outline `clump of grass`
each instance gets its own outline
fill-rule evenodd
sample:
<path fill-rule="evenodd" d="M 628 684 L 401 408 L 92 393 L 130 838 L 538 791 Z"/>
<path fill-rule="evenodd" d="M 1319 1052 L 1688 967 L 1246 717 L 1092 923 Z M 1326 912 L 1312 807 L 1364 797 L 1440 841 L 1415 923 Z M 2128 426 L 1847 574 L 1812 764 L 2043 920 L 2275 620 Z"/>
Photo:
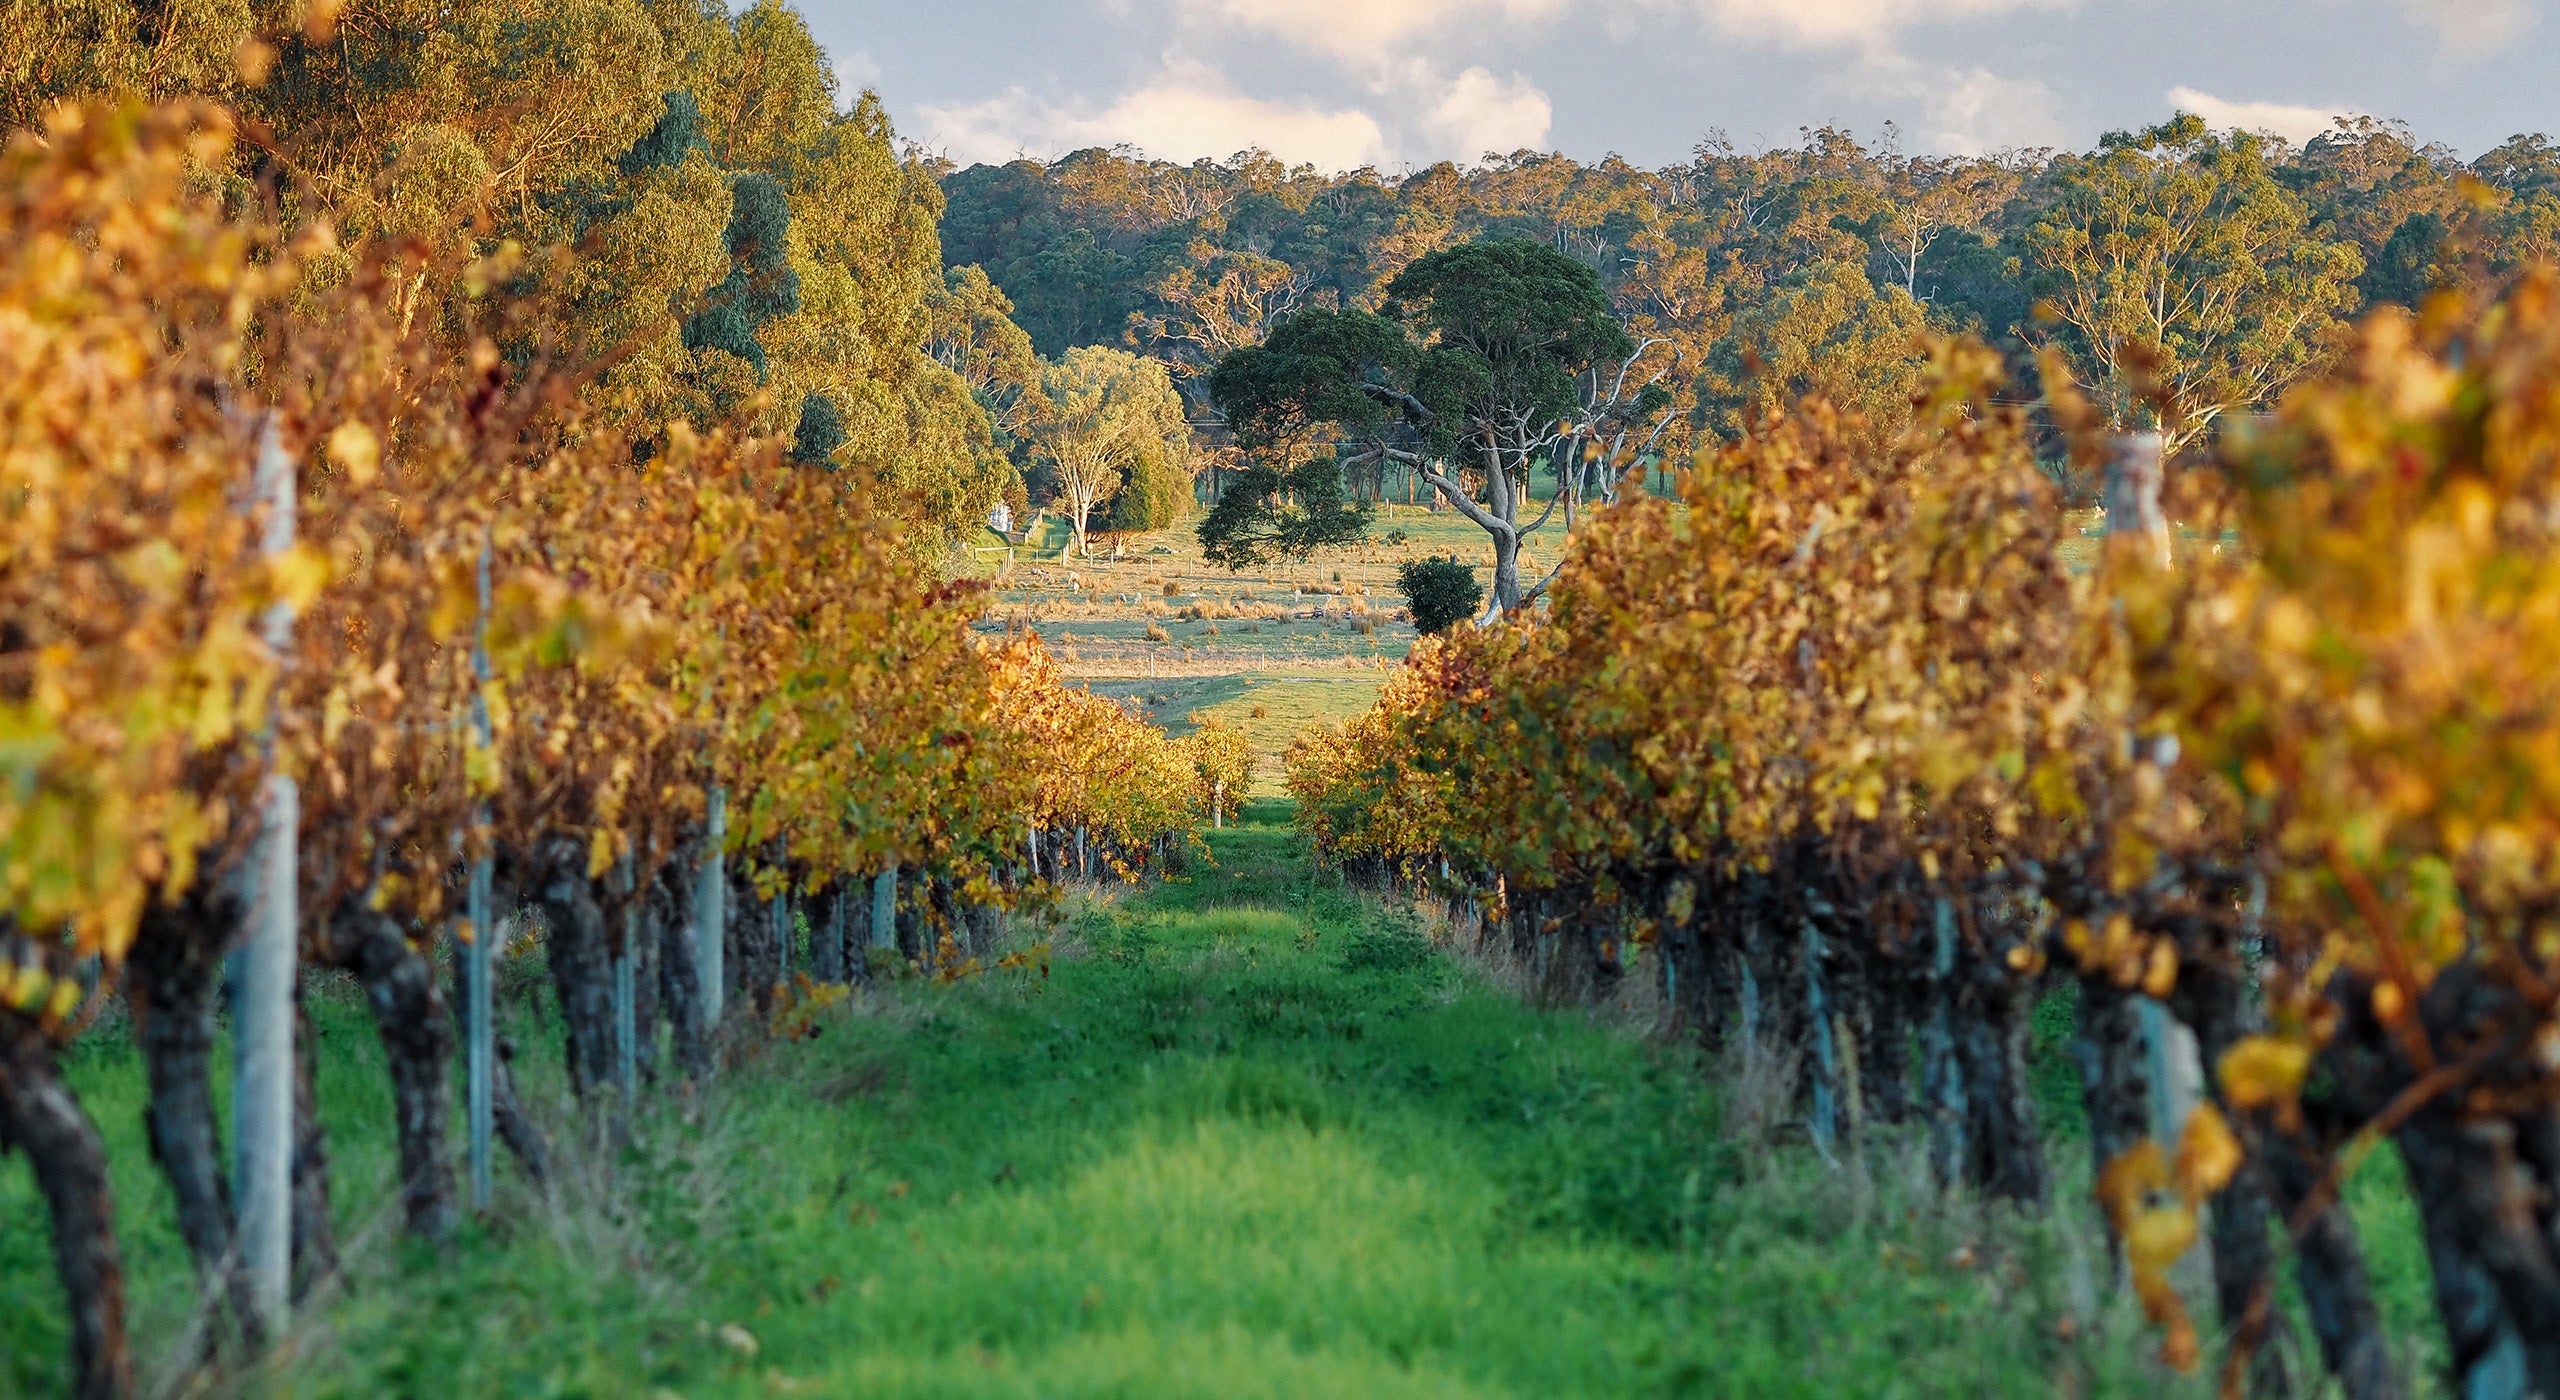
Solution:
<path fill-rule="evenodd" d="M 1157 623 L 1151 621 L 1145 629 L 1145 639 L 1152 643 L 1164 643 L 1171 641 L 1171 635 L 1164 627 Z"/>

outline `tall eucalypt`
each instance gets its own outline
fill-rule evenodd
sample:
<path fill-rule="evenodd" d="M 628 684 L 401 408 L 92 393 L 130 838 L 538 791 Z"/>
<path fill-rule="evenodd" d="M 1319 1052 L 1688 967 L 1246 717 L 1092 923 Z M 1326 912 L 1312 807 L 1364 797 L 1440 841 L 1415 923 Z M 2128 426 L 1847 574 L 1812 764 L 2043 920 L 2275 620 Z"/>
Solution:
<path fill-rule="evenodd" d="M 1361 539 L 1367 519 L 1341 500 L 1340 477 L 1351 468 L 1387 460 L 1414 471 L 1489 536 L 1493 559 L 1491 618 L 1516 610 L 1543 593 L 1547 581 L 1524 585 L 1519 562 L 1523 540 L 1549 524 L 1575 494 L 1564 484 L 1608 455 L 1602 444 L 1629 442 L 1628 427 L 1663 413 L 1668 399 L 1630 377 L 1643 348 L 1621 325 L 1595 269 L 1541 243 L 1497 239 L 1445 249 L 1422 258 L 1389 283 L 1382 313 L 1311 311 L 1286 322 L 1264 345 L 1230 353 L 1211 376 L 1211 396 L 1261 463 L 1200 528 L 1211 558 L 1234 567 Z M 1558 465 L 1558 488 L 1534 519 L 1526 520 L 1531 476 L 1542 461 Z"/>

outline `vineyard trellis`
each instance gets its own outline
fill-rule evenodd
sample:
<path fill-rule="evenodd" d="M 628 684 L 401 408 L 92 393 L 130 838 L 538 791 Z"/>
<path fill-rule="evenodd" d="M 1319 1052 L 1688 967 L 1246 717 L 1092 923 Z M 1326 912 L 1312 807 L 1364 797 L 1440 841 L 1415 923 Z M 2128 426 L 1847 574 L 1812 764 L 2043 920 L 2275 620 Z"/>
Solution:
<path fill-rule="evenodd" d="M 1286 780 L 1319 853 L 1359 878 L 1434 887 L 1481 916 L 1480 936 L 1555 999 L 1601 998 L 1634 967 L 1654 968 L 1679 1025 L 1711 1047 L 1806 1056 L 1798 1109 L 1824 1151 L 1891 1124 L 1919 1134 L 1942 1183 L 2041 1210 L 2055 1188 L 2025 1071 L 2032 1008 L 2070 983 L 2095 1182 L 2116 1254 L 2176 1366 L 2199 1364 L 2204 1342 L 2172 1267 L 2207 1237 L 2226 1393 L 2281 1394 L 2309 1384 L 2273 1298 L 2284 1237 L 2320 1358 L 2355 1400 L 2400 1394 L 2340 1178 L 2378 1140 L 2396 1143 L 2416 1197 L 2456 1378 L 2472 1394 L 2560 1393 L 2560 679 L 2560 329 L 2551 276 L 2531 273 L 2494 304 L 2442 296 L 2420 316 L 2374 314 L 2335 367 L 2163 484 L 2155 444 L 2117 442 L 2050 366 L 2046 405 L 2085 471 L 2114 470 L 2114 525 L 2095 570 L 2073 572 L 2073 527 L 1983 349 L 1939 343 L 1914 423 L 1881 452 L 1857 450 L 1855 424 L 1817 399 L 1700 458 L 1676 502 L 1636 497 L 1593 517 L 1537 618 L 1425 640 L 1370 714 L 1292 747 Z M 2210 1073 L 2176 1102 L 2182 1038 Z"/>
<path fill-rule="evenodd" d="M 984 967 L 1003 911 L 1047 904 L 1070 873 L 1133 879 L 1160 868 L 1249 776 L 1206 740 L 1171 740 L 1123 707 L 1070 686 L 1034 636 L 975 638 L 978 592 L 925 572 L 855 476 L 789 464 L 779 443 L 673 420 L 639 441 L 581 417 L 582 368 L 550 359 L 540 315 L 505 292 L 527 263 L 512 246 L 458 265 L 397 239 L 339 248 L 324 221 L 280 222 L 284 191 L 218 183 L 241 133 L 216 105 L 65 107 L 0 153 L 11 244 L 0 256 L 0 367 L 19 390 L 0 411 L 0 711 L 10 731 L 0 817 L 0 1144 L 27 1154 L 49 1207 L 80 1395 L 132 1390 L 104 1145 L 60 1070 L 57 1053 L 117 995 L 129 1001 L 149 1082 L 148 1135 L 198 1272 L 241 1344 L 255 1349 L 332 1270 L 325 1140 L 313 1106 L 297 964 L 342 967 L 363 986 L 393 1079 L 400 1197 L 408 1230 L 440 1239 L 457 1221 L 451 1073 L 462 1050 L 471 1206 L 489 1206 L 495 1143 L 537 1179 L 550 1171 L 547 1135 L 516 1091 L 495 1025 L 492 962 L 507 939 L 538 922 L 573 1088 L 588 1114 L 625 1112 L 643 1081 L 699 1075 L 848 985 L 907 970 L 952 979 Z M 234 1018 L 243 1076 L 267 1096 L 239 1098 L 235 1197 L 209 1081 L 225 964 L 247 920 L 278 935 L 239 975 L 276 993 L 262 1020 L 245 1000 Z M 888 902 L 863 948 L 844 911 L 865 880 Z M 1068 831 L 1089 858 L 1072 872 L 1054 854 Z"/>

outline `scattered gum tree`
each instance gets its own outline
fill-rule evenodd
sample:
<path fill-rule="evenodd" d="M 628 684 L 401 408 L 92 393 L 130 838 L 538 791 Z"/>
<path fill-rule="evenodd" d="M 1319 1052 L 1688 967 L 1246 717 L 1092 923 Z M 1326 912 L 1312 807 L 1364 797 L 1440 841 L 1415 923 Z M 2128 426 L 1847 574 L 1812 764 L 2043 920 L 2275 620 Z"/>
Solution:
<path fill-rule="evenodd" d="M 1391 461 L 1416 472 L 1489 536 L 1493 557 L 1493 616 L 1517 610 L 1545 587 L 1522 585 L 1518 562 L 1522 541 L 1546 525 L 1595 461 L 1626 445 L 1629 427 L 1658 416 L 1669 400 L 1632 373 L 1645 348 L 1618 323 L 1597 275 L 1588 265 L 1542 244 L 1497 239 L 1424 255 L 1388 284 L 1384 313 L 1311 311 L 1287 323 L 1264 344 L 1231 353 L 1211 376 L 1211 392 L 1245 446 L 1265 456 L 1265 465 L 1239 482 L 1232 511 L 1224 500 L 1201 529 L 1212 558 L 1233 567 L 1359 539 L 1367 520 L 1339 503 L 1342 475 L 1357 467 Z M 1558 491 L 1534 520 L 1523 521 L 1530 477 L 1542 461 L 1557 466 Z"/>
<path fill-rule="evenodd" d="M 1094 510 L 1113 498 L 1126 482 L 1150 480 L 1163 472 L 1187 472 L 1190 438 L 1179 395 L 1162 365 L 1107 346 L 1077 347 L 1042 370 L 1042 402 L 1031 432 L 1035 454 L 1055 472 L 1055 500 L 1074 532 L 1074 549 L 1090 558 L 1088 527 Z"/>
<path fill-rule="evenodd" d="M 2209 432 L 2223 413 L 2268 402 L 2317 368 L 2354 304 L 2365 260 L 2354 245 L 2313 226 L 2305 203 L 2278 181 L 2265 140 L 2245 132 L 2215 133 L 2200 117 L 2183 113 L 2156 128 L 2107 136 L 2096 153 L 2069 161 L 2058 175 L 2055 200 L 2022 238 L 2054 333 L 2084 387 L 2114 427 L 2160 427 L 2170 455 Z M 2142 400 L 2157 385 L 2181 408 L 2175 422 L 2144 423 Z"/>
<path fill-rule="evenodd" d="M 1521 543 L 1553 516 L 1555 501 L 1533 523 L 1521 524 L 1529 477 L 1542 456 L 1577 434 L 1572 424 L 1585 406 L 1577 379 L 1595 366 L 1627 361 L 1640 348 L 1618 320 L 1594 269 L 1543 244 L 1500 239 L 1443 250 L 1420 259 L 1389 283 L 1387 309 L 1415 332 L 1423 347 L 1413 361 L 1409 389 L 1373 385 L 1372 393 L 1393 403 L 1422 430 L 1432 452 L 1416 464 L 1424 478 L 1492 538 L 1493 608 L 1505 613 L 1518 609 L 1544 587 L 1523 589 L 1518 564 Z"/>

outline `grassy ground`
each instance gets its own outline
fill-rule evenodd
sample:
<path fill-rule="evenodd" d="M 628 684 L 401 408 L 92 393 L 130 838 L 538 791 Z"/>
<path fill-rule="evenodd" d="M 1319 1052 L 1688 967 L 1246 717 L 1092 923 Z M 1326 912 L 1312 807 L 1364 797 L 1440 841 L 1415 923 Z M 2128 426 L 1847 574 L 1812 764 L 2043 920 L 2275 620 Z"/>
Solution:
<path fill-rule="evenodd" d="M 1154 721 L 1179 734 L 1206 714 L 1244 730 L 1257 758 L 1257 794 L 1279 795 L 1279 757 L 1297 732 L 1353 716 L 1370 706 L 1386 673 L 1400 663 L 1416 638 L 1394 580 L 1400 563 L 1449 554 L 1476 563 L 1489 585 L 1491 551 L 1484 533 L 1456 512 L 1388 502 L 1378 509 L 1370 543 L 1308 560 L 1233 573 L 1203 560 L 1190 520 L 1164 532 L 1092 541 L 1097 558 L 1060 558 L 1071 542 L 1064 523 L 1045 517 L 1030 531 L 1030 542 L 1010 552 L 983 548 L 971 557 L 994 587 L 984 630 L 1037 629 L 1072 676 L 1102 693 L 1132 700 Z M 1544 573 L 1565 541 L 1561 515 L 1524 550 L 1523 572 Z"/>
<path fill-rule="evenodd" d="M 2093 1282 L 2080 1231 L 1929 1201 L 1897 1149 L 1850 1173 L 1727 1135 L 1707 1078 L 1683 1058 L 1591 1016 L 1534 1011 L 1422 941 L 1412 922 L 1309 871 L 1275 803 L 1213 839 L 1218 864 L 1174 884 L 1089 905 L 1061 932 L 1049 967 L 942 988 L 910 984 L 824 1017 L 817 1038 L 768 1048 L 698 1100 L 654 1099 L 627 1149 L 570 1142 L 563 1190 L 540 1200 L 510 1182 L 497 1213 L 441 1254 L 398 1242 L 387 1228 L 387 1103 L 360 1007 L 343 989 L 321 998 L 323 1113 L 330 1126 L 354 1285 L 299 1336 L 297 1359 L 252 1391 L 307 1395 L 1497 1396 L 2201 1394 L 2148 1362 L 2137 1321 Z M 75 1055 L 74 1077 L 112 1143 L 145 1360 L 165 1369 L 187 1321 L 185 1268 L 139 1134 L 139 1069 L 119 1036 L 101 1034 Z M 0 1394 L 54 1394 L 61 1327 L 26 1169 L 12 1161 L 0 1179 Z M 535 1096 L 556 1095 L 555 1026 L 518 1025 Z"/>
<path fill-rule="evenodd" d="M 1205 714 L 1245 730 L 1257 758 L 1256 794 L 1279 796 L 1279 757 L 1297 732 L 1349 718 L 1369 707 L 1387 672 L 1400 663 L 1415 639 L 1394 579 L 1399 564 L 1441 554 L 1474 563 L 1489 587 L 1491 554 L 1485 533 L 1455 512 L 1389 502 L 1380 506 L 1369 543 L 1307 561 L 1233 573 L 1203 560 L 1190 520 L 1164 532 L 1093 541 L 1097 558 L 1063 558 L 1072 541 L 1064 522 L 1043 515 L 1023 546 L 1008 548 L 991 532 L 979 541 L 970 564 L 992 587 L 985 631 L 1033 627 L 1047 640 L 1072 678 L 1141 706 L 1151 720 L 1179 734 Z M 1523 575 L 1542 577 L 1566 542 L 1561 514 L 1523 549 Z M 2095 561 L 2099 517 L 2082 511 L 2066 551 L 2078 569 Z M 1535 489 L 1542 505 L 1553 483 L 1542 477 Z"/>

